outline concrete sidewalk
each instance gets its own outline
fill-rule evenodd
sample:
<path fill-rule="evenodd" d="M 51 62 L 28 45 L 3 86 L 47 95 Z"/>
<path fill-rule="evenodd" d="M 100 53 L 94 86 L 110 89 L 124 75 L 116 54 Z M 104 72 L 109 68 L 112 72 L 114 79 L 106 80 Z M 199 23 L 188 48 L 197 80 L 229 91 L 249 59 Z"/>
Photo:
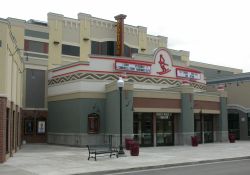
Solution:
<path fill-rule="evenodd" d="M 80 148 L 63 146 L 59 146 L 43 144 L 31 144 L 23 145 L 22 149 L 20 150 L 4 164 L 0 164 L 0 175 L 29 175 L 33 174 L 48 175 L 62 175 L 71 174 L 88 173 L 102 171 L 111 171 L 121 169 L 133 169 L 150 167 L 171 166 L 181 164 L 186 164 L 202 162 L 208 162 L 212 161 L 239 158 L 250 158 L 250 141 L 241 141 L 234 143 L 216 143 L 199 145 L 198 147 L 186 146 L 155 147 L 145 148 L 140 148 L 140 156 L 130 156 L 130 152 L 126 151 L 126 156 L 117 158 L 114 156 L 110 159 L 108 155 L 103 157 L 98 157 L 96 162 L 93 158 L 88 162 L 88 150 L 85 148 Z"/>

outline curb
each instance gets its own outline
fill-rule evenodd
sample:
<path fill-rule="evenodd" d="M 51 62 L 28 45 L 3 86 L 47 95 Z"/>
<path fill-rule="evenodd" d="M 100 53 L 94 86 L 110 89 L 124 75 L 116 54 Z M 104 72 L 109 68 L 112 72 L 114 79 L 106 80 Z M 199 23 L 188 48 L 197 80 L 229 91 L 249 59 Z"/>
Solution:
<path fill-rule="evenodd" d="M 72 174 L 75 175 L 102 175 L 115 173 L 119 173 L 133 171 L 143 170 L 147 170 L 159 168 L 177 167 L 180 166 L 197 165 L 201 164 L 210 163 L 223 162 L 230 161 L 234 161 L 246 159 L 250 159 L 250 156 L 245 156 L 243 157 L 226 158 L 220 159 L 206 160 L 190 162 L 178 163 L 169 164 L 159 165 L 140 167 L 136 167 L 124 169 L 109 170 L 101 171 L 92 172 L 82 173 Z"/>

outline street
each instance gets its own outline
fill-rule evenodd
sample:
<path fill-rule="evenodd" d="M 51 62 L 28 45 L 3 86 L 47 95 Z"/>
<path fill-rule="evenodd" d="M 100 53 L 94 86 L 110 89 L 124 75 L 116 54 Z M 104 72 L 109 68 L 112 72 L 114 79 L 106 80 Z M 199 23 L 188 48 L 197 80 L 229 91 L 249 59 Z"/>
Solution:
<path fill-rule="evenodd" d="M 140 175 L 237 175 L 249 175 L 250 169 L 250 161 L 249 159 L 247 160 L 228 161 L 222 162 L 208 163 L 202 164 L 192 165 L 173 167 L 169 167 L 157 169 L 140 170 L 136 171 L 114 173 L 104 174 L 107 175 L 135 175 L 133 174 Z"/>

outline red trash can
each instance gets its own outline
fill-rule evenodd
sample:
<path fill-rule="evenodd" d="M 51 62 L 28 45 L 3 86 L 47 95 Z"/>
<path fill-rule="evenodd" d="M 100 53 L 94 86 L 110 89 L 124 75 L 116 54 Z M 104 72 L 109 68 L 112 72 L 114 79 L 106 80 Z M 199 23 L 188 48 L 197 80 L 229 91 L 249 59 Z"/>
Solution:
<path fill-rule="evenodd" d="M 133 144 L 131 146 L 130 152 L 131 156 L 138 156 L 139 154 L 139 143 L 135 142 L 133 142 Z"/>
<path fill-rule="evenodd" d="M 191 136 L 191 140 L 193 148 L 194 146 L 198 146 L 198 140 L 197 136 Z"/>

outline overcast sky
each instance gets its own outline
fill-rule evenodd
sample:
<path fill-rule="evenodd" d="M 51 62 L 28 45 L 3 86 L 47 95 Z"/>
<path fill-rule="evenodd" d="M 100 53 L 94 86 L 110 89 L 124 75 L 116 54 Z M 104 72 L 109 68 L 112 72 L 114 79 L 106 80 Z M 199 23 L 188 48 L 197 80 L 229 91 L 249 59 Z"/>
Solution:
<path fill-rule="evenodd" d="M 79 12 L 91 14 L 92 16 L 114 21 L 114 15 L 123 14 L 128 15 L 124 22 L 131 25 L 147 27 L 148 34 L 155 35 L 160 35 L 168 37 L 168 48 L 182 50 L 190 51 L 190 60 L 223 66 L 243 69 L 244 72 L 250 72 L 250 0 L 68 0 L 42 0 L 38 1 L 34 0 L 5 0 L 1 2 L 0 18 L 12 17 L 26 20 L 33 19 L 47 21 L 47 12 L 60 13 L 67 17 L 76 18 Z"/>

